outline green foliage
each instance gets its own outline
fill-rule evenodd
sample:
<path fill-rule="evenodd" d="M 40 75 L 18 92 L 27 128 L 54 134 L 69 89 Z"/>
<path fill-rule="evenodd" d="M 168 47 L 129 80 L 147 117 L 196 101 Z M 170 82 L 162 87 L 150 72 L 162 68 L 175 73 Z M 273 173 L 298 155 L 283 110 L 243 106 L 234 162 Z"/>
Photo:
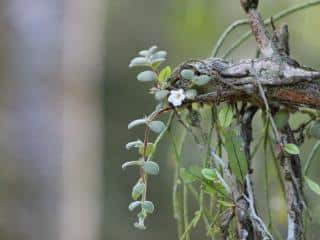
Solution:
<path fill-rule="evenodd" d="M 274 120 L 276 124 L 278 129 L 283 129 L 286 124 L 288 123 L 289 117 L 289 112 L 287 110 L 283 109 L 276 113 L 275 117 L 274 115 Z"/>
<path fill-rule="evenodd" d="M 315 193 L 319 195 L 320 195 L 320 187 L 316 182 L 305 176 L 305 178 L 304 178 L 307 184 L 310 189 L 311 190 Z"/>
<path fill-rule="evenodd" d="M 289 144 L 285 144 L 284 147 L 285 152 L 290 153 L 288 154 L 296 155 L 300 154 L 300 150 L 299 150 L 298 146 L 292 143 L 287 143 Z"/>
<path fill-rule="evenodd" d="M 218 115 L 219 122 L 222 127 L 225 128 L 229 127 L 232 121 L 233 117 L 232 107 L 228 104 L 222 107 Z"/>
<path fill-rule="evenodd" d="M 228 154 L 229 166 L 232 172 L 240 182 L 243 182 L 245 176 L 247 171 L 247 163 L 245 155 L 241 147 L 241 142 L 240 137 L 237 132 L 236 129 L 226 129 L 225 133 L 224 131 L 225 141 L 224 146 Z"/>

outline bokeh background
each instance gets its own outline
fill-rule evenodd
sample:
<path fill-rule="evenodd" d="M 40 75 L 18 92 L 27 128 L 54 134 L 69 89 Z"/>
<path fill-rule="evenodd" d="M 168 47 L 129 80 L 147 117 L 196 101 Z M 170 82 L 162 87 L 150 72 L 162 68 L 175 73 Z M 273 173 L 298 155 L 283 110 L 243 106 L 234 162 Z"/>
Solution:
<path fill-rule="evenodd" d="M 168 139 L 164 139 L 155 157 L 161 168 L 161 174 L 151 179 L 149 197 L 156 205 L 156 212 L 146 220 L 147 230 L 143 232 L 134 229 L 135 214 L 128 211 L 131 189 L 137 178 L 137 170 L 122 171 L 121 163 L 137 158 L 135 153 L 126 151 L 125 144 L 142 136 L 142 129 L 127 130 L 128 122 L 151 112 L 156 104 L 153 98 L 148 92 L 148 84 L 142 84 L 136 81 L 137 69 L 128 69 L 129 60 L 140 50 L 155 45 L 169 53 L 167 63 L 173 67 L 186 59 L 208 57 L 221 32 L 233 21 L 245 17 L 236 0 L 90 0 L 0 0 L 0 7 L 0 152 L 0 239 L 11 240 L 63 240 L 176 239 L 176 227 L 173 219 L 171 195 L 174 165 L 174 157 Z M 283 20 L 289 24 L 292 55 L 298 60 L 319 69 L 320 39 L 319 27 L 320 17 L 320 6 L 300 12 Z M 285 207 L 274 172 L 271 167 L 270 185 L 274 224 L 278 226 L 281 233 L 285 235 L 286 217 Z M 256 193 L 260 212 L 266 217 L 264 182 L 259 177 L 263 172 L 263 154 L 259 153 L 255 160 Z M 307 195 L 313 217 L 310 239 L 318 239 L 320 215 L 319 197 L 307 190 Z M 266 17 L 302 0 L 269 0 L 260 2 L 260 11 Z M 189 136 L 184 146 L 183 157 L 185 164 L 197 164 L 201 152 Z M 255 46 L 252 39 L 231 55 L 233 59 L 255 56 Z M 318 161 L 314 161 L 310 173 L 311 178 L 320 182 Z M 243 26 L 226 41 L 225 46 L 229 45 L 249 28 Z M 302 149 L 304 160 L 315 141 L 306 141 Z M 198 239 L 204 237 L 200 227 L 191 238 Z M 290 120 L 297 125 L 302 116 L 296 116 Z M 262 128 L 256 119 L 255 129 Z"/>

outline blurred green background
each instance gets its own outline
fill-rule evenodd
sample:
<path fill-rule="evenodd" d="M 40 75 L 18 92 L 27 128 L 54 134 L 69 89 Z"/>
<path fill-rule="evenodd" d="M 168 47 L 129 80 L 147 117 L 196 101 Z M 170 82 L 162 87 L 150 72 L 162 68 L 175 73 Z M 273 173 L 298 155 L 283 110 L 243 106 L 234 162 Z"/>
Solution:
<path fill-rule="evenodd" d="M 106 206 L 104 231 L 106 239 L 110 240 L 125 239 L 176 239 L 176 226 L 173 218 L 171 198 L 174 162 L 169 140 L 165 140 L 156 154 L 155 160 L 161 165 L 161 175 L 151 178 L 149 197 L 156 205 L 156 212 L 147 221 L 147 230 L 143 232 L 134 229 L 132 224 L 135 220 L 135 213 L 128 212 L 127 207 L 130 202 L 130 191 L 137 178 L 137 172 L 133 169 L 122 171 L 120 167 L 124 161 L 135 160 L 135 153 L 126 151 L 124 145 L 128 142 L 142 136 L 142 129 L 127 130 L 128 122 L 153 111 L 156 102 L 148 92 L 148 84 L 142 84 L 135 80 L 138 70 L 127 68 L 130 59 L 137 55 L 138 51 L 147 48 L 152 45 L 158 45 L 160 49 L 168 51 L 168 59 L 165 64 L 175 66 L 186 59 L 195 58 L 204 58 L 208 56 L 222 31 L 232 22 L 245 17 L 238 1 L 232 0 L 164 0 L 160 1 L 140 0 L 111 0 L 108 4 L 107 25 L 106 86 L 103 93 L 106 125 L 105 138 L 106 142 L 105 159 L 105 174 Z M 320 34 L 318 30 L 320 19 L 320 6 L 311 9 L 305 10 L 278 22 L 285 22 L 289 24 L 291 52 L 292 56 L 299 61 L 316 68 L 320 68 L 319 56 L 320 50 Z M 273 168 L 271 168 L 270 184 L 271 192 L 271 205 L 273 212 L 273 219 L 281 232 L 285 235 L 286 219 L 286 210 Z M 262 151 L 255 159 L 255 170 L 254 175 L 257 179 L 256 193 L 261 213 L 265 216 L 265 195 L 264 182 L 262 178 L 264 169 Z M 269 0 L 260 2 L 260 10 L 264 17 L 270 16 L 287 7 L 297 3 L 306 2 L 301 0 Z M 318 239 L 320 206 L 317 204 L 320 197 L 306 190 L 311 205 L 310 209 L 313 214 L 312 235 L 311 239 Z M 253 57 L 255 53 L 255 44 L 251 38 L 239 49 L 232 54 L 232 59 L 240 59 L 244 57 Z M 188 140 L 184 146 L 183 154 L 187 162 L 195 163 L 200 160 L 193 154 L 197 147 Z M 245 25 L 235 32 L 223 46 L 227 47 L 249 28 Z M 314 161 L 310 174 L 313 179 L 320 181 L 318 161 Z M 303 159 L 310 151 L 314 141 L 307 141 L 303 148 Z M 297 124 L 302 118 L 298 116 L 291 119 L 293 124 Z M 261 127 L 256 120 L 255 128 L 258 133 Z M 197 233 L 191 239 L 199 239 Z"/>

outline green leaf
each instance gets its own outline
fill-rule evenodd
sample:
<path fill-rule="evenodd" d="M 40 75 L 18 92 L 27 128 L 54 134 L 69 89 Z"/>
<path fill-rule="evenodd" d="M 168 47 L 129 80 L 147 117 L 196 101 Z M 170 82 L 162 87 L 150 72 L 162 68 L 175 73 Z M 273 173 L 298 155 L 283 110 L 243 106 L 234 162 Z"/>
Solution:
<path fill-rule="evenodd" d="M 204 178 L 210 181 L 213 181 L 217 179 L 217 177 L 216 173 L 214 169 L 206 168 L 205 168 L 201 170 L 201 172 Z"/>
<path fill-rule="evenodd" d="M 226 105 L 222 107 L 218 115 L 219 122 L 222 127 L 225 128 L 229 127 L 233 119 L 233 115 L 232 108 L 230 105 Z"/>
<path fill-rule="evenodd" d="M 320 187 L 316 182 L 305 176 L 305 180 L 307 183 L 310 189 L 317 194 L 320 195 Z"/>
<path fill-rule="evenodd" d="M 159 166 L 156 162 L 150 161 L 146 161 L 143 165 L 142 167 L 144 171 L 148 174 L 153 175 L 157 175 L 159 172 Z"/>
<path fill-rule="evenodd" d="M 184 183 L 186 184 L 191 183 L 195 181 L 196 181 L 196 177 L 189 172 L 189 171 L 184 168 L 181 168 L 180 171 L 180 176 Z"/>
<path fill-rule="evenodd" d="M 229 166 L 232 172 L 240 182 L 243 182 L 247 171 L 247 163 L 245 155 L 241 146 L 241 139 L 239 135 L 238 137 L 237 130 L 235 129 L 226 129 L 225 134 L 224 132 L 225 138 L 225 144 L 224 146 L 228 155 Z"/>
<path fill-rule="evenodd" d="M 167 90 L 159 90 L 155 92 L 155 99 L 159 101 L 160 101 L 167 97 L 169 93 L 169 91 Z"/>
<path fill-rule="evenodd" d="M 152 143 L 148 143 L 147 146 L 145 155 L 148 156 L 154 151 L 154 144 Z M 144 155 L 144 145 L 143 145 L 139 147 L 139 153 L 142 155 Z"/>
<path fill-rule="evenodd" d="M 274 115 L 274 120 L 278 129 L 283 129 L 286 124 L 288 123 L 289 117 L 289 113 L 288 111 L 283 109 L 276 113 L 275 117 Z"/>
<path fill-rule="evenodd" d="M 132 211 L 142 203 L 139 201 L 133 201 L 135 202 L 131 202 L 128 207 L 129 211 Z"/>
<path fill-rule="evenodd" d="M 188 170 L 189 173 L 197 178 L 201 178 L 202 176 L 201 170 L 202 170 L 200 166 L 196 165 L 193 165 L 189 167 Z"/>
<path fill-rule="evenodd" d="M 185 69 L 180 72 L 180 73 L 183 79 L 190 80 L 194 77 L 194 72 L 192 70 L 188 69 Z"/>
<path fill-rule="evenodd" d="M 316 121 L 312 126 L 310 129 L 310 132 L 311 136 L 317 139 L 320 139 L 320 121 Z"/>
<path fill-rule="evenodd" d="M 157 76 L 155 72 L 148 70 L 146 71 L 144 71 L 138 74 L 137 76 L 137 80 L 142 82 L 146 82 L 153 81 L 157 79 Z"/>
<path fill-rule="evenodd" d="M 152 202 L 150 201 L 145 201 L 141 202 L 141 208 L 147 212 L 148 213 L 152 213 L 154 210 L 154 206 Z"/>
<path fill-rule="evenodd" d="M 193 81 L 194 83 L 199 86 L 202 86 L 208 83 L 211 79 L 208 75 L 201 75 L 196 77 L 193 79 Z"/>
<path fill-rule="evenodd" d="M 131 67 L 144 66 L 150 66 L 151 63 L 148 59 L 144 57 L 136 57 L 132 59 L 129 65 L 130 69 Z"/>
<path fill-rule="evenodd" d="M 170 66 L 168 66 L 164 68 L 160 71 L 158 78 L 158 81 L 161 82 L 165 82 L 171 74 L 171 70 Z"/>
<path fill-rule="evenodd" d="M 145 119 L 137 119 L 135 120 L 134 120 L 128 124 L 128 129 L 132 129 L 132 128 L 146 123 L 147 120 Z"/>
<path fill-rule="evenodd" d="M 296 145 L 292 143 L 289 143 L 284 145 L 284 150 L 288 153 L 293 155 L 297 155 L 301 152 L 300 151 L 297 145 Z"/>
<path fill-rule="evenodd" d="M 150 129 L 151 130 L 156 133 L 158 133 L 162 132 L 165 128 L 165 124 L 161 121 L 152 121 L 147 124 Z"/>
<path fill-rule="evenodd" d="M 135 184 L 132 190 L 132 197 L 135 201 L 136 200 L 144 193 L 145 189 L 145 184 L 140 181 L 138 181 L 136 185 Z"/>

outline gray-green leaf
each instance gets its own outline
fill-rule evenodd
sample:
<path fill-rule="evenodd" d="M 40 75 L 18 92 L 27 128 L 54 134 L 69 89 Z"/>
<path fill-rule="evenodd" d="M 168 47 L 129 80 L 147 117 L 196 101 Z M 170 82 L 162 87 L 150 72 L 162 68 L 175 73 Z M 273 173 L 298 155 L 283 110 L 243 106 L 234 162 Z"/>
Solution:
<path fill-rule="evenodd" d="M 146 71 L 144 71 L 138 74 L 137 76 L 137 80 L 142 82 L 146 82 L 153 81 L 157 79 L 157 76 L 155 72 L 148 70 Z"/>
<path fill-rule="evenodd" d="M 132 129 L 134 127 L 145 124 L 146 123 L 146 119 L 137 119 L 135 120 L 134 120 L 128 124 L 128 129 Z"/>
<path fill-rule="evenodd" d="M 188 69 L 185 69 L 180 72 L 180 73 L 182 77 L 183 78 L 187 80 L 191 80 L 194 76 L 194 72 L 192 70 Z"/>
<path fill-rule="evenodd" d="M 148 213 L 152 213 L 154 210 L 154 206 L 152 202 L 150 201 L 145 201 L 141 202 L 141 208 L 147 212 Z"/>
<path fill-rule="evenodd" d="M 218 117 L 220 124 L 223 128 L 225 128 L 229 127 L 231 123 L 233 118 L 233 114 L 232 109 L 230 105 L 226 105 L 224 106 L 223 106 L 218 115 Z"/>
<path fill-rule="evenodd" d="M 161 121 L 152 121 L 147 124 L 150 129 L 151 130 L 156 133 L 158 133 L 162 132 L 165 128 L 165 124 Z"/>
<path fill-rule="evenodd" d="M 139 181 L 138 182 L 133 188 L 132 191 L 132 198 L 135 200 L 144 193 L 145 189 L 145 184 Z"/>
<path fill-rule="evenodd" d="M 150 161 L 146 161 L 143 165 L 142 167 L 144 171 L 148 174 L 153 175 L 157 175 L 159 172 L 159 166 L 156 162 Z"/>
<path fill-rule="evenodd" d="M 284 145 L 284 150 L 288 153 L 293 155 L 297 155 L 300 154 L 300 150 L 299 150 L 298 146 L 292 143 L 289 143 Z"/>
<path fill-rule="evenodd" d="M 129 210 L 132 211 L 142 203 L 139 201 L 133 201 L 135 202 L 131 202 L 128 207 Z"/>
<path fill-rule="evenodd" d="M 211 79 L 209 76 L 205 75 L 200 75 L 202 76 L 198 76 L 193 79 L 193 81 L 196 85 L 201 86 L 202 86 L 208 83 Z"/>
<path fill-rule="evenodd" d="M 130 69 L 131 67 L 142 66 L 150 66 L 151 63 L 150 62 L 147 58 L 143 57 L 136 57 L 132 59 L 129 65 Z"/>
<path fill-rule="evenodd" d="M 185 95 L 187 99 L 194 99 L 197 95 L 197 91 L 194 89 L 190 89 L 186 91 L 185 90 Z"/>
<path fill-rule="evenodd" d="M 122 165 L 122 169 L 125 169 L 126 167 L 133 166 L 142 166 L 144 164 L 144 160 L 138 160 L 136 161 L 130 161 L 126 162 Z"/>
<path fill-rule="evenodd" d="M 155 92 L 155 99 L 159 101 L 160 101 L 167 97 L 169 93 L 169 91 L 167 90 L 159 90 Z"/>
<path fill-rule="evenodd" d="M 138 139 L 138 140 L 130 142 L 126 144 L 126 149 L 129 150 L 133 148 L 140 148 L 138 147 L 143 146 L 143 142 L 142 141 Z"/>
<path fill-rule="evenodd" d="M 320 195 L 320 187 L 316 182 L 305 176 L 305 180 L 307 183 L 310 189 L 317 194 Z"/>

